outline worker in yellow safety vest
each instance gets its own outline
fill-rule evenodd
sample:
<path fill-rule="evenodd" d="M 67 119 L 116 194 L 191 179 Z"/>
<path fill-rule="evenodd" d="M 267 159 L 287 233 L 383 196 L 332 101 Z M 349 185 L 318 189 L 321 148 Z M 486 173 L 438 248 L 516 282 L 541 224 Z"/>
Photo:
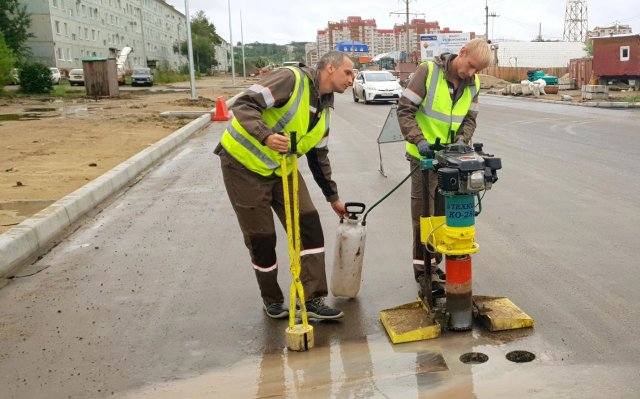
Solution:
<path fill-rule="evenodd" d="M 432 61 L 423 62 L 416 70 L 402 95 L 398 105 L 397 114 L 401 131 L 406 141 L 406 155 L 412 171 L 419 163 L 421 156 L 432 156 L 430 146 L 439 138 L 442 145 L 460 141 L 470 144 L 476 125 L 476 119 L 478 112 L 478 98 L 480 83 L 477 72 L 487 67 L 490 60 L 490 47 L 484 39 L 473 39 L 463 46 L 458 54 L 445 53 L 435 57 Z M 413 233 L 413 264 L 414 276 L 417 282 L 424 275 L 425 261 L 429 263 L 432 269 L 432 290 L 435 295 L 443 293 L 441 282 L 445 279 L 444 272 L 437 266 L 442 259 L 441 254 L 425 251 L 425 247 L 420 241 L 420 217 L 422 213 L 423 182 L 421 173 L 414 173 L 411 178 L 411 210 Z M 433 170 L 429 170 L 429 199 L 431 214 L 426 216 L 444 216 L 444 199 L 436 190 L 437 178 Z"/>
<path fill-rule="evenodd" d="M 339 198 L 336 183 L 332 180 L 330 163 L 328 157 L 328 144 L 330 125 L 330 111 L 333 106 L 335 92 L 342 93 L 352 85 L 354 76 L 352 60 L 346 54 L 338 51 L 330 51 L 319 60 L 316 68 L 307 67 L 302 64 L 275 69 L 240 95 L 232 107 L 233 117 L 214 152 L 220 157 L 223 179 L 231 203 L 236 214 L 259 286 L 266 315 L 272 318 L 286 318 L 290 311 L 283 305 L 284 297 L 277 280 L 278 262 L 275 249 L 276 233 L 272 209 L 284 225 L 285 213 L 280 157 L 290 149 L 290 132 L 296 132 L 297 154 L 306 156 L 312 175 L 332 208 L 340 217 L 346 214 L 344 203 Z M 308 317 L 320 319 L 337 319 L 343 317 L 343 312 L 327 305 L 324 300 L 328 293 L 325 268 L 323 232 L 319 217 L 304 181 L 298 172 L 299 215 L 301 240 L 301 278 L 305 295 L 305 303 Z M 291 165 L 287 165 L 287 172 L 291 172 Z"/>

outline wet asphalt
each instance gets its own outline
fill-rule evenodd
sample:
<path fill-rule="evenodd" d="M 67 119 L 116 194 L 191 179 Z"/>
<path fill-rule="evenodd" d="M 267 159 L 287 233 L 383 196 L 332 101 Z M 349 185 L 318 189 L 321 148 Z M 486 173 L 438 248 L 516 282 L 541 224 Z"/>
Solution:
<path fill-rule="evenodd" d="M 639 110 L 606 110 L 483 96 L 475 140 L 485 143 L 485 150 L 502 158 L 501 178 L 484 197 L 475 228 L 481 251 L 473 257 L 473 293 L 506 296 L 535 319 L 535 328 L 492 334 L 479 325 L 464 333 L 444 332 L 439 339 L 392 346 L 378 318 L 378 311 L 415 300 L 416 289 L 411 270 L 411 238 L 408 183 L 369 214 L 362 286 L 356 300 L 328 298 L 346 313 L 342 322 L 314 322 L 316 347 L 303 354 L 285 350 L 285 320 L 270 320 L 263 314 L 253 271 L 222 182 L 218 159 L 211 153 L 225 125 L 215 124 L 195 136 L 81 222 L 49 252 L 33 265 L 26 265 L 8 285 L 0 289 L 0 380 L 3 398 L 213 398 L 281 397 L 494 398 L 532 397 L 539 398 L 635 398 L 640 387 L 640 296 L 637 263 L 640 175 Z M 391 106 L 355 104 L 348 93 L 337 96 L 330 141 L 332 167 L 343 200 L 374 203 L 410 171 L 402 143 L 382 144 L 381 153 L 387 179 L 378 172 L 380 157 L 376 140 Z M 328 271 L 330 275 L 337 218 L 313 182 L 303 157 L 300 163 L 324 225 Z M 285 232 L 279 229 L 280 283 L 285 291 L 289 283 Z M 536 355 L 532 362 L 514 364 L 505 356 L 516 349 Z M 489 359 L 482 364 L 464 364 L 459 357 L 472 352 L 484 353 Z"/>

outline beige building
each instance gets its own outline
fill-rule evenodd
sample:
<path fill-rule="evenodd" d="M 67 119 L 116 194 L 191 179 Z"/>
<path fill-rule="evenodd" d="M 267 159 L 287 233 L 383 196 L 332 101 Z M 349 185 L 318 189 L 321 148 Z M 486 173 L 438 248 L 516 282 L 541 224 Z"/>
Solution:
<path fill-rule="evenodd" d="M 441 29 L 438 21 L 427 21 L 423 19 L 412 19 L 409 24 L 397 24 L 391 29 L 378 29 L 374 19 L 364 19 L 359 16 L 350 16 L 339 22 L 328 22 L 327 29 L 317 30 L 316 45 L 319 58 L 328 51 L 335 48 L 340 41 L 353 41 L 365 43 L 369 48 L 369 52 L 361 55 L 370 56 L 393 52 L 407 51 L 407 33 L 409 36 L 409 49 L 411 53 L 419 58 L 420 48 L 420 35 L 427 33 L 461 33 L 461 31 L 451 30 L 447 27 Z"/>
<path fill-rule="evenodd" d="M 631 27 L 628 25 L 616 24 L 611 26 L 605 27 L 596 27 L 591 31 L 589 33 L 589 37 L 607 37 L 617 35 L 624 35 L 633 33 Z"/>
<path fill-rule="evenodd" d="M 179 55 L 179 43 L 186 39 L 185 16 L 163 0 L 19 0 L 25 5 L 32 18 L 31 31 L 35 36 L 27 42 L 35 59 L 49 66 L 67 68 L 82 67 L 82 59 L 90 57 L 102 57 L 115 58 L 124 46 L 134 48 L 126 61 L 125 68 L 140 66 L 161 67 L 176 69 L 187 62 L 186 57 Z"/>

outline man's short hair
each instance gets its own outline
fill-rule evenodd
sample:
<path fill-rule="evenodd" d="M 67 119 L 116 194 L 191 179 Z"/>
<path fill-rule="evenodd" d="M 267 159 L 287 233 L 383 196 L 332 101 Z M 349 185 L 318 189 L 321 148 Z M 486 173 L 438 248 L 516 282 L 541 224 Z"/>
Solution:
<path fill-rule="evenodd" d="M 345 57 L 350 59 L 349 55 L 341 51 L 335 50 L 331 50 L 323 55 L 320 59 L 317 64 L 317 69 L 320 70 L 324 69 L 328 65 L 330 64 L 337 68 L 344 62 Z"/>
<path fill-rule="evenodd" d="M 491 52 L 489 44 L 483 39 L 477 38 L 468 42 L 464 46 L 467 50 L 467 54 L 475 56 L 481 65 L 478 66 L 482 69 L 488 66 L 490 62 Z"/>

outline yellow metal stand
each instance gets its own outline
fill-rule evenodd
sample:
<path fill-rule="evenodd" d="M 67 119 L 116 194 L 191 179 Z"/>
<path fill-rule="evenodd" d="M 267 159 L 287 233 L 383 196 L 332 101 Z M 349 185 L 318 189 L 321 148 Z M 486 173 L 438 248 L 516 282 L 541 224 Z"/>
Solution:
<path fill-rule="evenodd" d="M 301 268 L 300 253 L 301 242 L 300 237 L 299 210 L 298 183 L 297 158 L 297 154 L 293 153 L 292 156 L 292 202 L 290 197 L 288 178 L 287 155 L 283 154 L 281 158 L 281 165 L 286 222 L 290 263 L 290 270 L 292 278 L 292 283 L 290 289 L 290 303 L 289 326 L 286 330 L 286 340 L 288 349 L 295 351 L 305 351 L 314 347 L 314 341 L 313 326 L 309 325 L 306 310 L 303 286 L 299 277 Z M 295 320 L 296 296 L 299 300 L 300 304 L 302 324 L 296 325 Z M 291 207 L 291 201 L 293 204 L 293 213 Z"/>

